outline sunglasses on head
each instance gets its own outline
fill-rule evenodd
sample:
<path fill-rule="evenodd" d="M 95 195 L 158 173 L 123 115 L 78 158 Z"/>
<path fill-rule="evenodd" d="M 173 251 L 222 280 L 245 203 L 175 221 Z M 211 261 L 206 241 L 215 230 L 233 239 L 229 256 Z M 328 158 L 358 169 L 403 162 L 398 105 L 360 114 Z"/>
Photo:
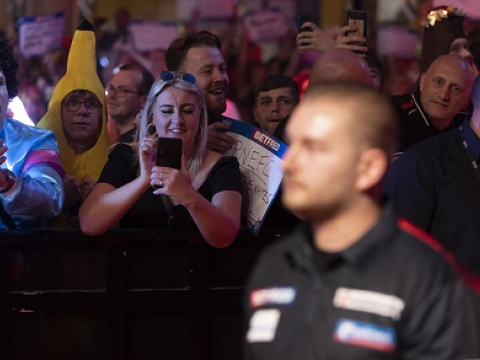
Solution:
<path fill-rule="evenodd" d="M 163 81 L 172 81 L 176 79 L 177 79 L 181 80 L 190 84 L 195 84 L 196 82 L 194 75 L 187 73 L 188 74 L 179 75 L 171 71 L 163 71 L 160 75 L 160 79 Z"/>

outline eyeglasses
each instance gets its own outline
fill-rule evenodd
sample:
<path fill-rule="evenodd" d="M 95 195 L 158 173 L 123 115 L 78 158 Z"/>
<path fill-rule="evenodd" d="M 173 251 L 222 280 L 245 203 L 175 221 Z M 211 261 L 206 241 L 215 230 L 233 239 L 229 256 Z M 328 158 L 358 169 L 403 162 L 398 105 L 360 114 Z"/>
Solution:
<path fill-rule="evenodd" d="M 71 112 L 75 112 L 79 110 L 80 106 L 80 104 L 84 104 L 85 107 L 88 113 L 93 113 L 95 109 L 99 109 L 102 106 L 101 103 L 95 100 L 80 101 L 75 98 L 71 98 L 73 99 L 68 99 L 62 102 L 65 106 L 68 111 Z"/>
<path fill-rule="evenodd" d="M 195 76 L 191 74 L 187 73 L 182 75 L 179 75 L 173 72 L 169 71 L 163 71 L 160 76 L 161 81 L 173 81 L 177 79 L 181 80 L 190 84 L 195 84 L 196 82 Z"/>
<path fill-rule="evenodd" d="M 110 96 L 111 97 L 115 95 L 119 98 L 121 97 L 125 97 L 127 94 L 128 93 L 133 93 L 138 95 L 142 95 L 142 93 L 138 91 L 129 90 L 122 87 L 115 88 L 114 86 L 109 86 L 105 91 L 106 96 Z"/>

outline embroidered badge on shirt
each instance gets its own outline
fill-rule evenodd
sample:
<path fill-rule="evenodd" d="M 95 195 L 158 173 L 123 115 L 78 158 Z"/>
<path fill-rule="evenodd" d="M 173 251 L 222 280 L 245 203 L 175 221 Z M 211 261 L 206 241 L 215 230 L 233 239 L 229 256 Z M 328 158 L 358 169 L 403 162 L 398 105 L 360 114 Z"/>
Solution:
<path fill-rule="evenodd" d="M 336 290 L 333 302 L 335 307 L 344 309 L 360 311 L 371 313 L 386 317 L 389 317 L 395 320 L 399 319 L 403 310 L 405 305 L 403 300 L 398 297 L 393 295 L 389 295 L 378 292 L 345 288 L 341 287 Z"/>
<path fill-rule="evenodd" d="M 296 289 L 291 287 L 273 287 L 275 288 L 258 289 L 250 292 L 250 307 L 255 308 L 265 305 L 285 305 L 293 303 L 296 296 Z"/>
<path fill-rule="evenodd" d="M 249 322 L 249 329 L 246 336 L 247 341 L 251 343 L 258 342 L 270 342 L 274 339 L 281 313 L 278 309 L 261 309 L 254 312 Z"/>
<path fill-rule="evenodd" d="M 396 334 L 393 328 L 376 325 L 376 324 L 346 319 L 339 319 L 336 326 L 334 336 L 335 341 L 342 343 L 388 352 L 394 351 L 396 347 Z"/>

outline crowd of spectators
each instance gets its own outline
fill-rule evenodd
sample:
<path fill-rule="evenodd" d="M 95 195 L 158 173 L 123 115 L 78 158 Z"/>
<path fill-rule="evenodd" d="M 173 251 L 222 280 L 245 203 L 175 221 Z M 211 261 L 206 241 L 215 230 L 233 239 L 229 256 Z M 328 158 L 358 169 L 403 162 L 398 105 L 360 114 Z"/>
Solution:
<path fill-rule="evenodd" d="M 249 40 L 245 29 L 240 20 L 228 26 L 221 36 L 222 44 L 222 51 L 231 85 L 228 91 L 228 97 L 236 107 L 243 121 L 255 123 L 253 111 L 255 89 L 263 78 L 271 74 L 283 74 L 293 77 L 297 82 L 302 94 L 309 71 L 320 51 L 335 44 L 336 38 L 340 47 L 346 42 L 344 34 L 350 29 L 341 27 L 332 37 L 331 32 L 325 32 L 317 24 L 307 23 L 312 32 L 302 32 L 298 39 L 293 24 L 284 38 L 279 40 L 271 47 L 276 51 L 262 52 L 263 46 Z M 120 8 L 115 15 L 116 31 L 108 32 L 102 31 L 103 23 L 96 20 L 98 74 L 105 87 L 109 83 L 113 71 L 119 64 L 134 63 L 142 65 L 156 78 L 166 68 L 165 57 L 166 48 L 140 52 L 136 51 L 128 31 L 129 21 L 132 20 L 128 11 Z M 29 115 L 36 124 L 46 111 L 53 89 L 66 70 L 66 61 L 71 40 L 66 38 L 59 50 L 41 57 L 20 60 L 19 78 L 20 82 L 19 96 L 23 101 Z M 387 56 L 375 59 L 375 43 L 369 39 L 368 57 L 382 64 L 382 84 L 387 95 L 402 95 L 412 90 L 416 83 L 423 65 L 420 57 L 409 57 Z M 478 29 L 473 28 L 470 33 L 472 47 L 478 43 L 477 37 Z M 366 46 L 356 46 L 362 51 L 367 50 Z M 186 26 L 187 31 L 192 31 L 194 26 Z M 11 39 L 12 43 L 16 43 L 16 39 Z"/>
<path fill-rule="evenodd" d="M 265 136 L 273 136 L 289 145 L 282 163 L 284 174 L 282 187 L 264 224 L 296 231 L 267 250 L 250 280 L 249 325 L 246 350 L 251 359 L 276 358 L 312 358 L 325 343 L 329 351 L 350 358 L 362 352 L 384 355 L 391 351 L 406 358 L 430 358 L 441 353 L 444 359 L 479 357 L 479 303 L 465 282 L 480 294 L 478 198 L 468 193 L 478 193 L 480 142 L 480 79 L 480 26 L 466 27 L 466 18 L 457 10 L 447 6 L 428 11 L 421 35 L 422 53 L 418 58 L 377 58 L 374 43 L 361 36 L 345 36 L 356 30 L 354 24 L 341 27 L 332 37 L 311 21 L 279 41 L 277 54 L 266 59 L 259 46 L 247 38 L 245 29 L 232 23 L 223 41 L 213 32 L 191 28 L 164 48 L 145 53 L 137 53 L 131 43 L 128 11 L 116 12 L 117 32 L 96 34 L 91 22 L 83 21 L 65 47 L 45 57 L 22 60 L 17 83 L 17 65 L 9 40 L 0 36 L 0 224 L 3 229 L 28 228 L 80 228 L 86 235 L 100 235 L 113 228 L 172 228 L 199 231 L 208 244 L 217 248 L 231 245 L 240 230 L 245 187 L 237 157 L 226 155 L 237 142 L 227 131 L 236 119 L 258 126 Z M 6 106 L 17 94 L 19 84 L 21 97 L 36 126 L 21 124 Z M 166 138 L 182 142 L 176 166 L 159 163 Z M 238 119 L 226 117 L 228 100 L 238 108 Z M 355 336 L 370 340 L 362 351 L 343 344 L 360 346 Z M 309 342 L 304 329 L 318 333 L 319 341 Z M 353 320 L 344 320 L 343 310 L 361 314 Z M 272 276 L 271 269 L 280 270 L 281 277 Z M 400 151 L 393 154 L 399 140 Z M 284 344 L 293 344 L 284 352 Z M 344 334 L 351 331 L 353 339 Z"/>

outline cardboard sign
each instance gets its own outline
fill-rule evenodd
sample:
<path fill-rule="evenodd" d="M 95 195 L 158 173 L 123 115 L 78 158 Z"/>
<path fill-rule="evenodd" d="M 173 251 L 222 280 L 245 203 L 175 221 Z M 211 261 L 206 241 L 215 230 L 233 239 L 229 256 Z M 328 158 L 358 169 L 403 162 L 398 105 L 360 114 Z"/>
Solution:
<path fill-rule="evenodd" d="M 238 160 L 243 177 L 244 190 L 242 209 L 242 220 L 245 226 L 254 234 L 258 235 L 266 215 L 279 189 L 283 175 L 283 171 L 281 165 L 283 161 L 281 158 L 287 149 L 287 145 L 261 129 L 250 124 L 233 120 L 223 121 L 230 124 L 230 128 L 226 133 L 235 138 L 236 142 L 232 149 L 226 153 L 226 155 L 235 156 Z"/>
<path fill-rule="evenodd" d="M 59 12 L 51 15 L 32 17 L 24 17 L 19 19 L 19 50 L 21 58 L 29 58 L 35 56 L 43 56 L 60 48 L 62 44 L 62 38 L 64 33 L 65 19 L 63 12 Z"/>
<path fill-rule="evenodd" d="M 284 15 L 279 9 L 271 9 L 267 10 L 247 13 L 244 17 L 244 24 L 249 40 L 253 42 L 258 42 L 281 39 L 285 37 L 289 28 Z"/>
<path fill-rule="evenodd" d="M 134 21 L 129 25 L 135 49 L 140 52 L 150 51 L 158 49 L 166 50 L 171 42 L 172 41 L 180 36 L 177 23 L 138 21 Z"/>

